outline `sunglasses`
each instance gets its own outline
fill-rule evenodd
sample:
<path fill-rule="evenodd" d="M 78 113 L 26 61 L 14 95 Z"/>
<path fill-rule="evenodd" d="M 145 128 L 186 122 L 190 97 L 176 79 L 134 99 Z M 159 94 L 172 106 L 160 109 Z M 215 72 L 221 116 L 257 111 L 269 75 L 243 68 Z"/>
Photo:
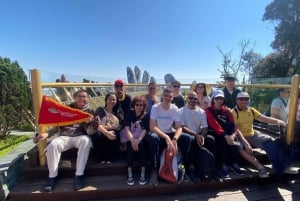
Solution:
<path fill-rule="evenodd" d="M 167 98 L 172 98 L 172 96 L 167 94 L 162 95 Z"/>
<path fill-rule="evenodd" d="M 85 99 L 89 97 L 87 96 L 81 95 L 77 95 L 76 98 L 78 98 L 81 99 L 79 98 Z"/>
<path fill-rule="evenodd" d="M 147 89 L 151 90 L 155 90 L 157 88 L 155 87 L 150 87 Z"/>
<path fill-rule="evenodd" d="M 178 85 L 173 85 L 172 84 L 173 88 L 180 88 L 180 86 Z"/>
<path fill-rule="evenodd" d="M 137 106 L 143 107 L 145 105 L 143 104 L 135 104 L 135 106 L 136 106 L 139 107 Z"/>
<path fill-rule="evenodd" d="M 195 101 L 198 99 L 193 97 L 188 97 L 188 100 L 193 101 L 191 100 Z"/>
<path fill-rule="evenodd" d="M 248 101 L 250 99 L 248 98 L 238 98 L 238 100 L 243 101 Z"/>
<path fill-rule="evenodd" d="M 116 88 L 122 88 L 124 86 L 120 85 L 115 85 Z"/>
<path fill-rule="evenodd" d="M 217 97 L 213 99 L 217 100 L 224 100 L 224 98 L 222 97 Z"/>

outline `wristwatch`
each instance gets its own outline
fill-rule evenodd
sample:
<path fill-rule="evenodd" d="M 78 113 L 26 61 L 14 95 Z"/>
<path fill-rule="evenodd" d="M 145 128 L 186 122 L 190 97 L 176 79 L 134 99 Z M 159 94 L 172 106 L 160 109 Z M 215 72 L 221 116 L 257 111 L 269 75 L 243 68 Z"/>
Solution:
<path fill-rule="evenodd" d="M 173 137 L 172 141 L 173 140 L 177 142 L 177 138 L 176 137 Z"/>

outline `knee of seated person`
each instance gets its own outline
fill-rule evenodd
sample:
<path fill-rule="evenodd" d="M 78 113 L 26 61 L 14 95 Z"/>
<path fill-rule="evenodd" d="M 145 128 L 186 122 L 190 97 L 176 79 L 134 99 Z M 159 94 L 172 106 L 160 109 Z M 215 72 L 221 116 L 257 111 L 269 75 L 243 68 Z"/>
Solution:
<path fill-rule="evenodd" d="M 190 141 L 192 141 L 193 137 L 192 136 L 185 133 L 182 133 L 180 137 L 179 136 L 179 140 Z"/>
<path fill-rule="evenodd" d="M 52 141 L 49 145 L 48 143 L 47 149 L 46 147 L 47 153 L 52 152 L 56 151 L 54 150 L 59 150 L 57 151 L 62 152 L 63 148 L 63 145 L 57 141 Z"/>
<path fill-rule="evenodd" d="M 87 136 L 84 135 L 80 137 L 80 144 L 87 146 L 90 146 L 90 148 L 92 144 L 90 138 Z"/>
<path fill-rule="evenodd" d="M 150 133 L 149 136 L 149 141 L 155 140 L 155 141 L 159 139 L 159 138 L 158 134 L 154 133 Z"/>
<path fill-rule="evenodd" d="M 211 135 L 206 135 L 205 139 L 206 141 L 210 141 L 215 142 L 215 137 L 214 137 Z"/>

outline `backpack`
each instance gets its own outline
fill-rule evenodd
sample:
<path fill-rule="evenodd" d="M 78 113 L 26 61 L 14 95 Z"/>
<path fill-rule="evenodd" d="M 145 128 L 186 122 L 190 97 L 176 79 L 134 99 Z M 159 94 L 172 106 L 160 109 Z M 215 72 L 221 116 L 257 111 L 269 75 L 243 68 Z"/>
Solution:
<path fill-rule="evenodd" d="M 165 148 L 162 153 L 160 160 L 159 177 L 163 178 L 165 180 L 171 183 L 176 183 L 178 179 L 179 171 L 180 158 L 181 158 L 179 153 L 175 155 L 173 152 L 167 150 L 167 148 Z"/>
<path fill-rule="evenodd" d="M 275 140 L 271 140 L 264 142 L 263 146 L 272 165 L 273 170 L 278 179 L 280 179 L 285 170 L 295 159 L 299 154 L 299 146 L 298 148 L 294 141 L 290 145 L 286 143 L 285 138 L 286 134 L 283 131 L 282 125 L 280 128 L 280 137 L 276 138 Z"/>
<path fill-rule="evenodd" d="M 201 147 L 203 148 L 198 148 L 196 151 L 194 161 L 196 166 L 197 176 L 199 176 L 200 180 L 201 181 L 208 180 L 208 181 L 212 179 L 214 174 L 215 166 L 215 161 L 214 154 L 210 152 L 207 148 Z"/>

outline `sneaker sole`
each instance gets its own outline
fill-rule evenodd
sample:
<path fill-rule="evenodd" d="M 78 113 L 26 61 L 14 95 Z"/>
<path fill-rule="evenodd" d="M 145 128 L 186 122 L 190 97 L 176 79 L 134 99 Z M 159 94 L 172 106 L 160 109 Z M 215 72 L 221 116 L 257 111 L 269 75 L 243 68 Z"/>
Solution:
<path fill-rule="evenodd" d="M 156 183 L 149 182 L 150 185 L 153 186 L 158 186 L 158 182 Z"/>
<path fill-rule="evenodd" d="M 260 175 L 257 177 L 262 178 L 269 178 L 271 176 L 267 175 L 264 175 L 260 176 Z"/>

